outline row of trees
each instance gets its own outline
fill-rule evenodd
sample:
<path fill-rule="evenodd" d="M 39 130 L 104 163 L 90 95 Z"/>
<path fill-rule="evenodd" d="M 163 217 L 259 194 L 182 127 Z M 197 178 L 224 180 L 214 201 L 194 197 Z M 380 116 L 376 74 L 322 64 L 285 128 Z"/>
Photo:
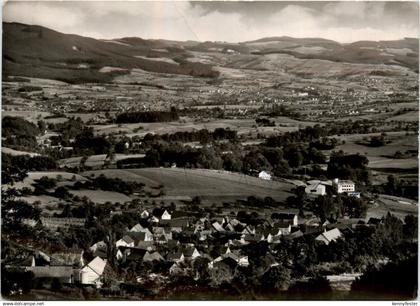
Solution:
<path fill-rule="evenodd" d="M 158 111 L 136 112 L 127 112 L 117 115 L 116 119 L 116 123 L 128 123 L 151 122 L 162 122 L 175 121 L 179 120 L 178 112 L 176 108 L 171 108 L 170 112 L 166 111 Z"/>

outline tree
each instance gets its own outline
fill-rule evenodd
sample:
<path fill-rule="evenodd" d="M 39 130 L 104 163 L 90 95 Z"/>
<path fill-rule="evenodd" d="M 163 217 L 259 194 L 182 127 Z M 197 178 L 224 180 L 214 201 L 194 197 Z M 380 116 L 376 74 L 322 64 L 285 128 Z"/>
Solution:
<path fill-rule="evenodd" d="M 219 287 L 223 284 L 228 283 L 230 283 L 233 278 L 233 274 L 231 268 L 226 264 L 222 262 L 218 262 L 209 272 L 210 276 L 210 283 L 209 283 L 211 287 Z"/>
<path fill-rule="evenodd" d="M 412 241 L 418 237 L 418 218 L 413 215 L 407 215 L 404 219 L 404 223 L 405 223 L 403 228 L 404 238 L 412 240 Z"/>
<path fill-rule="evenodd" d="M 257 151 L 251 151 L 244 157 L 243 162 L 243 170 L 245 173 L 249 173 L 253 171 L 270 170 L 272 168 L 270 164 L 263 154 Z"/>
<path fill-rule="evenodd" d="M 331 294 L 332 290 L 330 283 L 326 277 L 319 275 L 315 275 L 317 276 L 311 278 L 305 282 L 299 281 L 289 288 L 288 292 L 295 294 L 303 294 L 309 298 L 309 299 L 314 298 L 318 298 L 326 299 L 326 294 Z"/>
<path fill-rule="evenodd" d="M 351 294 L 357 294 L 357 296 L 373 297 L 376 299 L 391 299 L 412 299 L 417 297 L 418 279 L 417 275 L 418 267 L 418 263 L 417 256 L 414 256 L 408 259 L 398 262 L 391 262 L 379 268 L 370 267 L 363 275 L 352 283 L 351 290 Z"/>
<path fill-rule="evenodd" d="M 281 265 L 271 267 L 263 276 L 261 281 L 262 285 L 266 288 L 285 290 L 287 290 L 289 286 L 291 279 L 291 271 Z"/>
<path fill-rule="evenodd" d="M 208 278 L 209 280 L 210 275 L 208 267 L 209 259 L 204 257 L 199 257 L 195 259 L 193 263 L 193 269 L 196 273 L 196 278 L 201 282 L 205 284 L 208 283 Z"/>
<path fill-rule="evenodd" d="M 386 188 L 388 193 L 392 195 L 396 194 L 397 191 L 399 186 L 399 182 L 397 178 L 393 175 L 389 175 L 387 178 Z"/>
<path fill-rule="evenodd" d="M 325 196 L 318 196 L 314 201 L 312 205 L 313 205 L 313 210 L 317 216 L 321 219 L 321 222 L 325 222 L 327 220 L 333 221 L 337 219 L 338 217 L 342 216 L 342 204 L 340 198 L 333 198 L 327 195 Z"/>
<path fill-rule="evenodd" d="M 46 128 L 46 124 L 45 121 L 41 120 L 39 120 L 37 124 L 38 128 L 41 133 L 44 133 L 45 132 L 47 127 Z"/>
<path fill-rule="evenodd" d="M 303 160 L 303 156 L 301 152 L 302 151 L 295 151 L 293 154 L 289 155 L 289 159 L 288 160 L 290 167 L 294 168 L 298 167 L 302 164 L 304 159 Z"/>
<path fill-rule="evenodd" d="M 19 229 L 23 228 L 22 220 L 26 218 L 34 219 L 35 220 L 39 220 L 40 215 L 41 211 L 38 207 L 35 207 L 22 200 L 18 200 L 16 197 L 16 192 L 13 188 L 6 191 L 2 191 L 2 203 L 1 207 L 2 217 L 2 228 L 5 233 L 9 231 L 19 233 Z"/>
<path fill-rule="evenodd" d="M 236 172 L 240 172 L 243 166 L 242 161 L 239 157 L 233 154 L 226 154 L 222 156 L 223 160 L 223 168 L 228 171 Z"/>

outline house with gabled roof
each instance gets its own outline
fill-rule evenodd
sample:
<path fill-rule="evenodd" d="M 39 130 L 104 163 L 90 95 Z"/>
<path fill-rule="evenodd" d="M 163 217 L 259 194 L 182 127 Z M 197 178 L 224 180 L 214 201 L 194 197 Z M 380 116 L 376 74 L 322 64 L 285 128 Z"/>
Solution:
<path fill-rule="evenodd" d="M 178 262 L 183 261 L 185 258 L 183 253 L 181 252 L 172 252 L 167 254 L 166 259 L 168 261 L 177 263 L 175 262 Z"/>
<path fill-rule="evenodd" d="M 133 239 L 134 243 L 134 246 L 137 246 L 139 242 L 149 241 L 153 241 L 153 234 L 147 229 L 141 232 L 128 232 L 126 235 Z"/>
<path fill-rule="evenodd" d="M 128 247 L 134 247 L 135 242 L 134 241 L 130 236 L 126 235 L 125 235 L 115 243 L 117 248 L 121 246 Z"/>
<path fill-rule="evenodd" d="M 155 251 L 156 252 L 151 252 L 147 251 L 144 256 L 143 259 L 144 262 L 162 261 L 164 261 L 164 259 L 159 252 Z"/>
<path fill-rule="evenodd" d="M 122 252 L 122 256 L 121 258 L 123 262 L 132 261 L 139 262 L 137 261 L 142 261 L 144 256 L 147 251 L 147 249 L 135 247 L 133 248 L 126 248 L 122 247 L 118 250 Z"/>
<path fill-rule="evenodd" d="M 199 252 L 195 246 L 188 246 L 184 247 L 181 247 L 181 251 L 184 255 L 185 258 L 188 259 L 192 260 L 196 258 L 201 256 L 200 252 Z"/>
<path fill-rule="evenodd" d="M 99 257 L 95 257 L 93 260 L 86 265 L 77 273 L 78 277 L 78 281 L 82 284 L 89 285 L 94 285 L 97 287 L 101 287 L 102 285 L 102 276 L 106 266 L 107 262 L 107 261 Z"/>
<path fill-rule="evenodd" d="M 141 232 L 145 229 L 144 227 L 139 224 L 141 223 L 137 223 L 137 224 L 133 226 L 130 230 L 130 232 Z"/>
<path fill-rule="evenodd" d="M 171 220 L 171 216 L 172 217 L 170 213 L 166 210 L 165 210 L 162 215 L 161 218 L 161 220 Z"/>
<path fill-rule="evenodd" d="M 256 233 L 256 229 L 255 227 L 251 225 L 247 225 L 245 228 L 245 229 L 242 230 L 241 234 L 250 235 L 255 235 Z"/>
<path fill-rule="evenodd" d="M 216 222 L 212 223 L 212 225 L 213 229 L 219 232 L 225 232 L 225 230 L 222 226 L 217 220 Z"/>
<path fill-rule="evenodd" d="M 188 228 L 190 223 L 189 218 L 181 217 L 182 218 L 178 218 L 169 220 L 161 220 L 160 225 L 170 229 L 169 230 L 172 232 L 181 232 L 187 228 Z"/>
<path fill-rule="evenodd" d="M 291 226 L 290 222 L 286 222 L 280 221 L 275 223 L 274 222 L 273 229 L 278 232 L 277 233 L 276 236 L 285 235 L 289 235 L 291 232 Z"/>
<path fill-rule="evenodd" d="M 277 213 L 276 216 L 276 220 L 280 221 L 281 222 L 288 222 L 293 226 L 297 226 L 298 224 L 298 215 L 294 213 Z"/>
<path fill-rule="evenodd" d="M 305 193 L 309 194 L 318 195 L 325 195 L 326 193 L 326 186 L 323 184 L 319 182 L 315 182 L 313 183 L 308 185 L 305 189 Z"/>
<path fill-rule="evenodd" d="M 323 242 L 327 245 L 331 242 L 336 240 L 342 236 L 342 234 L 339 229 L 335 228 L 328 231 L 325 231 L 316 237 L 315 240 Z"/>
<path fill-rule="evenodd" d="M 235 230 L 233 226 L 229 223 L 226 223 L 224 227 L 225 230 L 229 232 L 234 232 Z"/>
<path fill-rule="evenodd" d="M 238 251 L 234 251 L 236 252 L 231 252 L 223 254 L 208 263 L 208 266 L 211 270 L 218 263 L 223 261 L 231 267 L 233 268 L 237 265 L 245 267 L 249 266 L 248 256 L 244 255 L 243 255 Z"/>
<path fill-rule="evenodd" d="M 147 210 L 143 210 L 143 211 L 140 215 L 141 218 L 144 219 L 148 218 L 150 215 L 150 214 Z"/>

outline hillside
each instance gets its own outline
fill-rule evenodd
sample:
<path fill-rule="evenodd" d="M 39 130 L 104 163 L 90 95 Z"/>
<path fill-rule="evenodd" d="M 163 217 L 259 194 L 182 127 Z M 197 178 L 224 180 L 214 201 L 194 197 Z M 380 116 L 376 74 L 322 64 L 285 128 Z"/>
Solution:
<path fill-rule="evenodd" d="M 54 79 L 71 83 L 100 82 L 108 82 L 118 75 L 129 73 L 131 69 L 139 68 L 145 71 L 170 74 L 189 75 L 196 77 L 216 77 L 220 74 L 212 65 L 226 66 L 232 59 L 246 61 L 272 54 L 288 55 L 298 59 L 328 60 L 333 62 L 397 65 L 410 68 L 418 73 L 418 39 L 410 38 L 392 41 L 362 41 L 349 44 L 343 44 L 330 40 L 319 38 L 272 37 L 240 43 L 212 42 L 196 42 L 192 41 L 182 42 L 156 39 L 148 40 L 136 37 L 128 37 L 110 40 L 101 40 L 69 34 L 65 34 L 40 26 L 15 23 L 3 23 L 3 76 L 21 76 Z M 219 63 L 200 60 L 191 60 L 197 53 L 220 54 Z"/>
<path fill-rule="evenodd" d="M 203 169 L 158 168 L 144 168 L 140 169 L 114 169 L 89 171 L 82 174 L 87 177 L 94 173 L 97 176 L 101 174 L 114 178 L 121 178 L 126 180 L 145 184 L 146 186 L 155 188 L 160 185 L 163 185 L 167 196 L 200 196 L 213 199 L 241 199 L 249 197 L 247 196 L 271 197 L 277 200 L 284 200 L 291 195 L 290 191 L 294 186 L 288 183 L 273 181 L 266 181 L 258 178 L 236 173 L 222 171 Z"/>
<path fill-rule="evenodd" d="M 183 49 L 159 51 L 155 49 L 168 47 L 168 43 L 160 41 L 147 41 L 137 38 L 128 38 L 120 40 L 98 40 L 81 36 L 61 33 L 39 26 L 32 26 L 16 23 L 3 23 L 3 75 L 7 76 L 11 75 L 55 79 L 72 83 L 91 82 L 102 82 L 111 80 L 115 74 L 128 73 L 127 69 L 138 68 L 148 71 L 154 72 L 211 77 L 217 76 L 217 72 L 213 71 L 210 66 L 199 63 L 190 63 L 182 59 L 187 57 Z M 171 63 L 144 59 L 150 57 L 157 57 L 161 55 L 177 60 L 177 63 Z M 105 67 L 118 67 L 118 70 L 109 69 L 104 72 L 100 70 Z"/>

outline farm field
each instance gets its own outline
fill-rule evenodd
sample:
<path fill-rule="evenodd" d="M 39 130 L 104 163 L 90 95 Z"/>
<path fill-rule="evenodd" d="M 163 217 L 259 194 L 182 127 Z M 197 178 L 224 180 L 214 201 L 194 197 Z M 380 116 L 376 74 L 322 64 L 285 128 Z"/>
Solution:
<path fill-rule="evenodd" d="M 380 147 L 370 147 L 365 145 L 357 144 L 356 142 L 361 141 L 365 138 L 369 138 L 372 136 L 380 136 L 380 133 L 366 134 L 358 134 L 335 136 L 333 136 L 341 141 L 344 140 L 346 144 L 342 144 L 333 149 L 336 151 L 341 150 L 348 154 L 360 154 L 365 155 L 369 158 L 369 163 L 368 167 L 373 168 L 398 168 L 403 169 L 418 168 L 418 162 L 417 158 L 394 159 L 387 157 L 393 155 L 398 151 L 404 152 L 408 150 L 417 150 L 418 146 L 418 135 L 408 135 L 404 132 L 391 132 L 387 134 L 387 139 L 391 140 L 391 143 L 385 145 Z"/>
<path fill-rule="evenodd" d="M 131 198 L 121 193 L 109 191 L 97 190 L 70 190 L 69 192 L 72 194 L 81 198 L 83 197 L 87 197 L 89 199 L 93 202 L 99 204 L 103 204 L 107 202 L 116 203 L 124 203 L 132 200 L 131 199 Z"/>
<path fill-rule="evenodd" d="M 70 185 L 77 181 L 86 181 L 86 178 L 78 174 L 68 172 L 60 171 L 41 171 L 37 172 L 28 172 L 27 177 L 22 181 L 16 183 L 12 186 L 18 189 L 25 188 L 34 189 L 34 185 L 36 181 L 43 177 L 48 177 L 48 178 L 57 180 L 57 186 L 61 186 Z"/>
<path fill-rule="evenodd" d="M 149 186 L 156 187 L 163 184 L 166 196 L 203 196 L 207 198 L 214 197 L 220 199 L 224 197 L 233 198 L 245 198 L 249 196 L 270 197 L 277 200 L 284 200 L 291 195 L 290 191 L 294 186 L 291 184 L 272 181 L 266 181 L 254 177 L 222 171 L 199 169 L 156 168 L 142 168 L 144 169 L 107 170 L 89 171 L 82 174 L 88 176 L 94 173 L 96 177 L 101 174 L 110 177 L 123 177 L 127 180 L 132 180 Z"/>
<path fill-rule="evenodd" d="M 90 155 L 87 160 L 86 159 L 85 165 L 91 167 L 103 166 L 106 160 L 107 155 L 105 154 L 101 154 L 97 155 Z M 79 166 L 81 161 L 82 157 L 70 157 L 72 158 L 63 159 L 58 161 L 60 167 L 68 167 L 70 168 Z M 114 158 L 114 162 L 127 158 L 140 158 L 146 156 L 143 154 L 115 154 Z"/>
<path fill-rule="evenodd" d="M 366 218 L 368 219 L 371 217 L 377 218 L 381 218 L 390 212 L 397 217 L 403 219 L 408 214 L 418 215 L 418 207 L 417 202 L 406 198 L 392 196 L 386 195 L 379 195 L 377 200 L 375 204 L 368 210 Z"/>

